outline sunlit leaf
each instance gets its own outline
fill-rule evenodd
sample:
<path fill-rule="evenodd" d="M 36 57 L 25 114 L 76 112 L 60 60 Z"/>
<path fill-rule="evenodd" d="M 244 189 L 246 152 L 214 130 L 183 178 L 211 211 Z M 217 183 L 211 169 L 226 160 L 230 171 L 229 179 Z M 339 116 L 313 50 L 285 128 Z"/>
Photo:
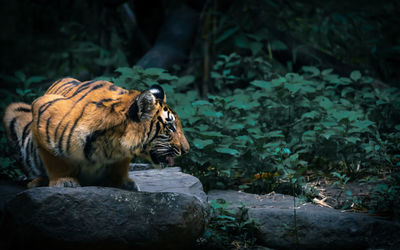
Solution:
<path fill-rule="evenodd" d="M 234 27 L 232 28 L 231 28 L 227 30 L 215 40 L 215 44 L 219 44 L 221 42 L 225 40 L 231 36 L 239 30 L 239 27 Z"/>
<path fill-rule="evenodd" d="M 212 144 L 213 142 L 214 141 L 210 139 L 204 140 L 196 138 L 196 139 L 193 140 L 193 144 L 196 148 L 201 149 L 202 149 L 208 145 Z"/>
<path fill-rule="evenodd" d="M 239 151 L 235 150 L 237 149 L 227 148 L 216 148 L 215 150 L 220 153 L 229 154 L 235 156 L 236 156 L 240 155 Z"/>
<path fill-rule="evenodd" d="M 357 80 L 361 79 L 361 75 L 360 71 L 356 70 L 357 71 L 352 71 L 350 75 L 350 78 L 354 81 L 359 81 Z"/>

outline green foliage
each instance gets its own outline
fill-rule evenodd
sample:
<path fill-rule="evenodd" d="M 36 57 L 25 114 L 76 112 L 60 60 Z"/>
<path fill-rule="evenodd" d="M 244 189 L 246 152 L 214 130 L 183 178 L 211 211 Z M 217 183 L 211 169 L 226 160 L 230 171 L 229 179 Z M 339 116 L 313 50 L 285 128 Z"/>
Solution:
<path fill-rule="evenodd" d="M 210 215 L 210 219 L 203 237 L 207 249 L 221 249 L 234 248 L 234 246 L 242 248 L 247 248 L 253 246 L 256 241 L 256 234 L 258 231 L 257 226 L 254 220 L 248 216 L 248 209 L 244 203 L 240 203 L 236 209 L 233 209 L 231 204 L 222 199 L 208 201 L 211 208 Z"/>
<path fill-rule="evenodd" d="M 255 74 L 250 78 L 240 72 L 238 61 L 243 60 L 239 55 L 234 54 L 227 56 L 221 56 L 214 69 L 220 73 L 214 73 L 215 87 L 220 90 L 221 95 L 209 94 L 206 99 L 200 100 L 196 92 L 190 90 L 194 80 L 193 76 L 175 77 L 160 69 L 123 68 L 116 70 L 122 74 L 114 80 L 127 88 L 145 87 L 160 81 L 167 93 L 168 102 L 181 117 L 184 129 L 192 148 L 191 152 L 178 160 L 178 164 L 184 167 L 186 171 L 199 177 L 206 190 L 216 188 L 234 188 L 257 193 L 266 193 L 282 187 L 282 182 L 292 183 L 294 190 L 302 189 L 306 190 L 304 175 L 305 171 L 314 170 L 325 172 L 338 179 L 337 184 L 343 186 L 351 179 L 387 171 L 395 171 L 399 153 L 400 134 L 399 119 L 400 111 L 399 92 L 395 89 L 380 90 L 373 87 L 371 78 L 364 76 L 358 71 L 352 72 L 349 77 L 342 77 L 332 73 L 331 69 L 321 70 L 315 67 L 303 67 L 303 74 L 289 73 L 284 76 L 274 76 L 255 67 Z M 252 79 L 247 87 L 231 90 L 222 86 L 238 85 Z M 260 68 L 267 64 L 259 63 Z"/>

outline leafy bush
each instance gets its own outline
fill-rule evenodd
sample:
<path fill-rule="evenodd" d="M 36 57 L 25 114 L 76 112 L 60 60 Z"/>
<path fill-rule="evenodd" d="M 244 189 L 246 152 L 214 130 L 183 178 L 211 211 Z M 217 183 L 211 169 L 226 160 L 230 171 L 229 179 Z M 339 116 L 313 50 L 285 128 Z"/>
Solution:
<path fill-rule="evenodd" d="M 199 244 L 198 248 L 203 249 L 246 249 L 254 245 L 256 241 L 256 234 L 258 229 L 254 219 L 250 218 L 248 214 L 248 209 L 244 203 L 240 203 L 237 209 L 229 208 L 232 204 L 222 199 L 208 201 L 209 202 L 211 209 L 210 219 L 206 230 Z"/>
<path fill-rule="evenodd" d="M 304 171 L 312 169 L 329 173 L 339 172 L 351 178 L 360 177 L 370 173 L 375 174 L 396 168 L 400 134 L 399 119 L 400 105 L 399 90 L 391 88 L 380 90 L 373 87 L 373 80 L 357 71 L 352 72 L 349 77 L 341 77 L 333 73 L 331 69 L 321 70 L 315 67 L 303 67 L 303 74 L 289 73 L 284 76 L 278 76 L 258 69 L 268 64 L 266 59 L 253 69 L 255 73 L 250 76 L 243 73 L 241 63 L 244 59 L 236 54 L 221 57 L 215 66 L 212 75 L 216 88 L 221 95 L 210 95 L 203 101 L 193 89 L 194 76 L 174 77 L 160 69 L 123 68 L 117 70 L 122 75 L 114 79 L 116 83 L 128 88 L 147 87 L 156 82 L 161 82 L 166 91 L 169 103 L 181 117 L 185 131 L 193 150 L 179 160 L 185 170 L 199 177 L 207 190 L 213 188 L 238 188 L 252 192 L 263 193 L 273 191 L 284 180 L 301 185 L 305 182 L 303 176 Z M 223 87 L 230 85 L 243 86 L 232 90 Z"/>

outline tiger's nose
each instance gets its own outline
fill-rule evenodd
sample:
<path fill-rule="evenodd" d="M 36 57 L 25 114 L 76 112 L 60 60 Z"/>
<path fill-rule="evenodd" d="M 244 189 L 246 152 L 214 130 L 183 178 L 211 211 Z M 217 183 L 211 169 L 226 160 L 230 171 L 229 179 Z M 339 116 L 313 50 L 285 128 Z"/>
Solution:
<path fill-rule="evenodd" d="M 182 155 L 188 153 L 190 149 L 190 146 L 186 139 L 187 138 L 183 138 L 181 141 L 181 153 Z"/>

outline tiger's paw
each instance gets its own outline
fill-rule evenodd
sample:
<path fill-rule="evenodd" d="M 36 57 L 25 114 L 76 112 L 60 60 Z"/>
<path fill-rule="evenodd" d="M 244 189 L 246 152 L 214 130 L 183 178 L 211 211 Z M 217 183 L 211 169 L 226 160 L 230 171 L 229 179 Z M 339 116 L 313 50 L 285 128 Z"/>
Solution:
<path fill-rule="evenodd" d="M 78 181 L 74 178 L 68 177 L 64 177 L 66 178 L 59 178 L 55 180 L 51 180 L 49 184 L 50 187 L 72 187 L 70 188 L 80 187 L 80 185 Z"/>
<path fill-rule="evenodd" d="M 27 188 L 31 188 L 43 186 L 47 186 L 49 182 L 48 178 L 43 176 L 38 176 L 40 177 L 37 177 L 28 183 L 27 184 Z"/>
<path fill-rule="evenodd" d="M 125 180 L 120 187 L 122 189 L 133 191 L 140 191 L 138 187 L 134 181 L 130 179 L 126 180 Z"/>

